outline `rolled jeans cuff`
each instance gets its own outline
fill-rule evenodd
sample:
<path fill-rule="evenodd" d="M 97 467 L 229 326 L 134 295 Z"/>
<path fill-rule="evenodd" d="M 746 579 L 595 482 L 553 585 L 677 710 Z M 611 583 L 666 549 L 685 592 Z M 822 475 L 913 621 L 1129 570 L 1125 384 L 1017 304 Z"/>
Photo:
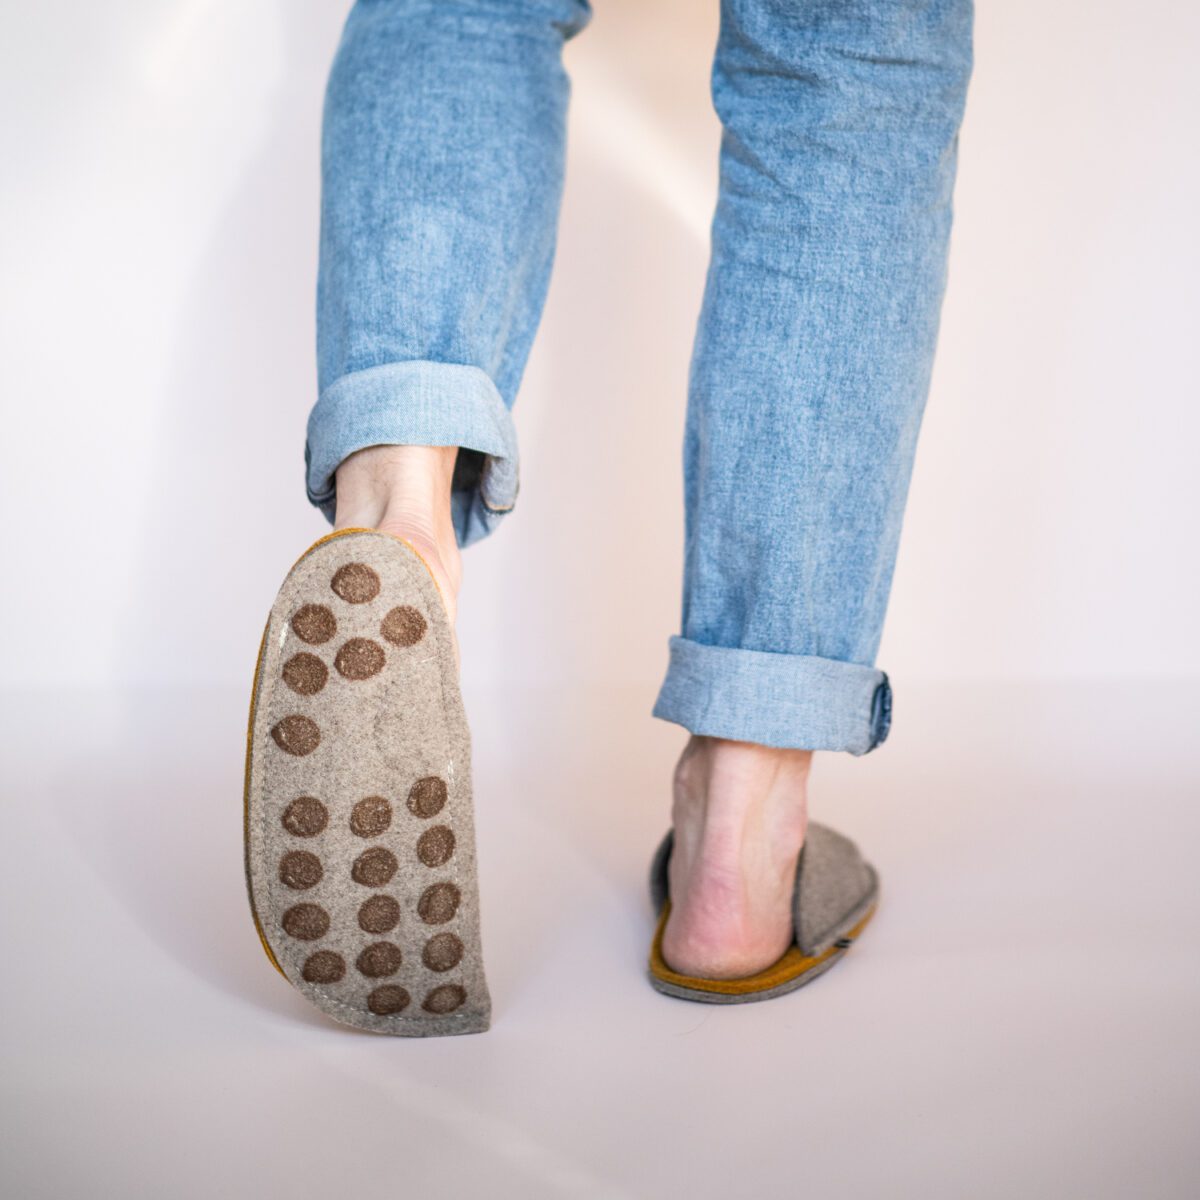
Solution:
<path fill-rule="evenodd" d="M 886 673 L 873 667 L 818 657 L 711 646 L 672 636 L 668 669 L 652 715 L 682 725 L 694 734 L 751 742 L 779 748 L 846 751 L 857 756 L 872 750 L 886 739 L 891 723 L 891 690 Z"/>
<path fill-rule="evenodd" d="M 482 456 L 482 466 L 465 472 L 461 455 L 452 496 L 452 511 L 458 543 L 463 547 L 489 534 L 516 503 L 519 469 L 516 433 L 512 418 L 491 378 L 477 367 L 428 361 L 412 361 L 369 368 L 343 376 L 323 391 L 308 418 L 305 454 L 307 495 L 332 524 L 336 516 L 336 468 L 350 453 L 374 445 L 458 446 Z"/>

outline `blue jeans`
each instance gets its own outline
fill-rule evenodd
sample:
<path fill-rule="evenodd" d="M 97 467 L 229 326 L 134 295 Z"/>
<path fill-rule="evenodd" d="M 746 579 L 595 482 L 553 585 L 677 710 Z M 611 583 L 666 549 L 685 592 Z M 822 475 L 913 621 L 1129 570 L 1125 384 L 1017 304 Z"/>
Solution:
<path fill-rule="evenodd" d="M 697 733 L 784 747 L 867 752 L 885 739 L 892 709 L 889 681 L 875 664 L 930 372 L 943 291 L 958 133 L 971 66 L 972 0 L 723 0 L 711 90 L 723 131 L 710 263 L 691 365 L 684 445 L 685 555 L 681 632 L 669 640 L 669 665 L 653 713 Z M 519 451 L 511 411 L 541 311 L 555 246 L 569 88 L 561 48 L 591 17 L 585 0 L 359 0 L 349 15 L 329 80 L 324 118 L 318 324 L 319 396 L 308 421 L 306 453 L 308 497 L 333 521 L 336 467 L 351 452 L 376 444 L 459 445 L 453 500 L 457 537 L 463 547 L 491 532 L 516 503 Z"/>

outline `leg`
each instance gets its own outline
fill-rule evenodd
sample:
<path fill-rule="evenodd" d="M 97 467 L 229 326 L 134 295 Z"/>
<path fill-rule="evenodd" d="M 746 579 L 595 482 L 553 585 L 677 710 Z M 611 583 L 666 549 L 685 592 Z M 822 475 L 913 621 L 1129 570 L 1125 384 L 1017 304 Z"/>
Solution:
<path fill-rule="evenodd" d="M 677 969 L 711 975 L 748 973 L 773 961 L 790 941 L 790 888 L 803 835 L 806 779 L 813 749 L 865 753 L 885 738 L 891 712 L 887 677 L 874 667 L 933 353 L 945 273 L 957 136 L 971 63 L 971 0 L 811 0 L 725 0 L 713 78 L 714 102 L 724 125 L 720 197 L 712 229 L 712 257 L 692 365 L 685 445 L 686 538 L 682 636 L 671 639 L 670 666 L 654 711 L 694 733 L 676 774 L 674 817 L 680 852 L 671 859 L 673 909 L 663 952 Z"/>
<path fill-rule="evenodd" d="M 349 16 L 329 79 L 323 129 L 321 251 L 318 291 L 318 400 L 309 418 L 306 454 L 308 496 L 334 524 L 382 527 L 412 538 L 429 558 L 452 610 L 458 579 L 458 548 L 490 532 L 515 503 L 518 474 L 515 432 L 509 415 L 541 310 L 553 254 L 562 178 L 568 81 L 561 64 L 561 45 L 589 19 L 587 0 L 441 0 L 433 5 L 406 0 L 359 0 Z"/>

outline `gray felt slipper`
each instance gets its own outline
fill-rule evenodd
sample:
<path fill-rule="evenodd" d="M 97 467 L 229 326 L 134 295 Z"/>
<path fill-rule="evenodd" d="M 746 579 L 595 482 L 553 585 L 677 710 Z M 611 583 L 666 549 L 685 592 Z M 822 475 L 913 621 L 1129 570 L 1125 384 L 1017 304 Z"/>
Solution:
<path fill-rule="evenodd" d="M 727 1004 L 764 1000 L 791 992 L 825 972 L 843 956 L 873 915 L 878 901 L 879 886 L 876 871 L 865 862 L 853 842 L 829 828 L 810 822 L 798 863 L 793 898 L 794 942 L 777 962 L 750 976 L 732 979 L 710 979 L 682 974 L 669 968 L 662 955 L 663 935 L 669 915 L 668 866 L 673 843 L 673 830 L 668 830 L 652 859 L 649 892 L 658 917 L 647 970 L 651 984 L 665 994 L 700 1002 Z"/>
<path fill-rule="evenodd" d="M 254 679 L 248 731 L 244 801 L 245 867 L 252 914 L 267 956 L 285 978 L 326 1014 L 347 1025 L 404 1037 L 484 1032 L 490 1023 L 490 1001 L 482 963 L 468 730 L 459 689 L 452 631 L 435 580 L 410 543 L 378 531 L 346 528 L 319 540 L 295 563 L 278 593 L 264 632 Z"/>

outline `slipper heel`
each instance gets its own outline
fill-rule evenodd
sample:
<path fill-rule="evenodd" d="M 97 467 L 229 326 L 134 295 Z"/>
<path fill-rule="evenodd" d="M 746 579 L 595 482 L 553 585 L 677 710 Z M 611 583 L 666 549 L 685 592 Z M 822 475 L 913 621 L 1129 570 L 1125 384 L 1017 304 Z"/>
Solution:
<path fill-rule="evenodd" d="M 245 868 L 251 912 L 268 958 L 320 1011 L 349 1026 L 400 1036 L 436 1036 L 483 1032 L 490 1026 L 490 1000 L 482 960 L 469 734 L 458 684 L 452 633 L 436 582 L 409 543 L 379 531 L 352 529 L 333 532 L 310 547 L 289 572 L 272 607 L 260 647 L 249 716 L 244 800 Z"/>
<path fill-rule="evenodd" d="M 850 839 L 826 826 L 811 822 L 797 864 L 792 903 L 794 941 L 775 963 L 747 977 L 715 979 L 686 975 L 672 969 L 663 957 L 662 944 L 671 909 L 669 890 L 669 864 L 674 844 L 674 830 L 669 828 L 656 850 L 650 865 L 649 882 L 651 901 L 658 915 L 647 966 L 649 981 L 656 990 L 677 998 L 712 1004 L 734 1004 L 761 1001 L 788 994 L 823 974 L 844 956 L 874 916 L 879 900 L 879 876 Z"/>

